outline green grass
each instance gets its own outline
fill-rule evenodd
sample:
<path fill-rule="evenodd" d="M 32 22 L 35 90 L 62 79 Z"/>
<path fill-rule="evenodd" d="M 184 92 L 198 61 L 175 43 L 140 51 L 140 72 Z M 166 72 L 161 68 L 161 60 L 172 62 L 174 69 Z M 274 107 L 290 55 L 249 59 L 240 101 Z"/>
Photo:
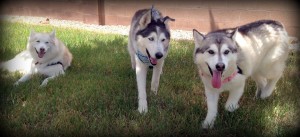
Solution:
<path fill-rule="evenodd" d="M 131 68 L 129 55 L 127 51 L 127 36 L 97 33 L 88 31 L 54 27 L 2 22 L 0 27 L 1 39 L 0 62 L 13 58 L 16 54 L 25 49 L 30 30 L 49 32 L 55 29 L 57 36 L 68 46 L 74 57 L 72 65 L 67 71 L 65 75 L 50 81 L 46 87 L 38 88 L 44 78 L 37 75 L 31 80 L 22 84 L 17 87 L 13 87 L 13 83 L 22 75 L 15 73 L 1 72 L 0 99 L 1 104 L 0 121 L 0 128 L 3 133 L 12 136 L 80 136 L 86 135 L 119 136 L 169 136 L 173 135 L 188 136 L 291 136 L 295 134 L 298 128 L 300 101 L 299 85 L 300 81 L 298 67 L 299 53 L 290 54 L 284 76 L 279 81 L 275 92 L 266 100 L 254 100 L 255 84 L 251 79 L 247 81 L 245 92 L 240 101 L 241 107 L 233 113 L 225 111 L 224 106 L 228 93 L 223 93 L 219 102 L 219 113 L 213 130 L 203 130 L 200 125 L 207 113 L 203 86 L 193 63 L 192 53 L 194 46 L 193 41 L 171 41 L 171 46 L 169 54 L 166 60 L 161 79 L 158 95 L 154 95 L 150 90 L 150 80 L 152 72 L 148 73 L 147 89 L 149 112 L 143 116 L 137 112 L 137 89 L 135 77 L 135 73 Z"/>

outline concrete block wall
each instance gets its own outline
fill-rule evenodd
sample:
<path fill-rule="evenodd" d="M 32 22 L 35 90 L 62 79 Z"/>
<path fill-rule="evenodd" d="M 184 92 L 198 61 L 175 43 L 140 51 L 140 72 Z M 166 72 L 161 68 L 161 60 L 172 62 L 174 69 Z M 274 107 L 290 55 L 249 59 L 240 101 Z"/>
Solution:
<path fill-rule="evenodd" d="M 134 14 L 138 9 L 149 8 L 153 5 L 164 14 L 176 19 L 176 21 L 170 23 L 171 29 L 192 30 L 194 28 L 202 32 L 206 32 L 211 31 L 211 19 L 209 15 L 209 9 L 211 10 L 215 23 L 221 28 L 235 27 L 241 25 L 261 19 L 270 19 L 277 20 L 283 23 L 290 35 L 299 37 L 300 28 L 299 23 L 299 19 L 297 15 L 299 12 L 296 1 L 284 0 L 215 0 L 55 0 L 51 1 L 35 0 L 25 0 L 21 1 L 7 1 L 1 4 L 1 14 L 13 15 L 34 16 L 51 17 L 49 18 L 80 21 L 88 24 L 111 25 L 130 25 L 131 19 Z"/>

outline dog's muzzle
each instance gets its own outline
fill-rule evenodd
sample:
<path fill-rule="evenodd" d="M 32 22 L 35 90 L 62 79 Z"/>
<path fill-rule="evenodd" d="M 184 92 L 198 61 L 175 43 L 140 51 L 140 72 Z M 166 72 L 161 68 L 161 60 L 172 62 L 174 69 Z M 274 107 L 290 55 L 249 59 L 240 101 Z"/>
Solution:
<path fill-rule="evenodd" d="M 213 87 L 218 89 L 221 88 L 222 84 L 222 75 L 225 68 L 225 64 L 221 63 L 216 64 L 216 70 L 212 70 L 208 64 L 207 62 L 207 65 L 212 77 L 211 79 L 211 83 Z"/>
<path fill-rule="evenodd" d="M 157 63 L 157 58 L 152 58 L 147 48 L 146 47 L 146 52 L 150 62 L 154 67 Z M 161 55 L 157 55 L 160 56 L 161 59 L 162 56 L 162 53 L 160 53 Z"/>
<path fill-rule="evenodd" d="M 39 51 L 35 48 L 35 50 L 39 58 L 43 58 L 43 57 L 46 53 L 45 49 L 44 48 L 40 48 Z"/>

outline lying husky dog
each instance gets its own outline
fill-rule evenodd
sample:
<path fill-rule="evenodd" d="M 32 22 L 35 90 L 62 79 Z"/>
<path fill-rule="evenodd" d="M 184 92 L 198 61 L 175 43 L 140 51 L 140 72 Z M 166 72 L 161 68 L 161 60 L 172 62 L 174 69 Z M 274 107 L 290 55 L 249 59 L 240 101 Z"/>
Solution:
<path fill-rule="evenodd" d="M 289 38 L 285 29 L 281 23 L 271 20 L 261 20 L 235 28 L 219 30 L 211 32 L 205 35 L 201 34 L 197 30 L 193 30 L 193 34 L 195 43 L 194 57 L 194 61 L 199 70 L 199 74 L 205 87 L 205 93 L 207 101 L 208 111 L 207 115 L 202 125 L 205 128 L 212 128 L 217 114 L 218 102 L 219 95 L 222 91 L 227 90 L 229 91 L 229 96 L 225 105 L 225 109 L 232 112 L 239 107 L 238 102 L 244 91 L 245 81 L 249 75 L 253 78 L 257 85 L 256 96 L 263 99 L 270 96 L 275 87 L 276 83 L 280 78 L 285 67 L 285 61 L 288 57 L 289 43 Z"/>
<path fill-rule="evenodd" d="M 158 89 L 160 77 L 162 70 L 163 64 L 168 52 L 170 37 L 170 32 L 168 24 L 168 21 L 173 21 L 175 20 L 167 16 L 165 17 L 162 16 L 161 12 L 160 12 L 152 7 L 151 9 L 145 9 L 137 11 L 133 17 L 129 34 L 128 49 L 131 59 L 132 68 L 136 70 L 136 75 L 138 91 L 138 111 L 141 113 L 147 113 L 148 109 L 146 97 L 146 78 L 148 67 L 153 68 L 153 72 L 151 85 L 151 89 L 156 95 Z"/>
<path fill-rule="evenodd" d="M 29 80 L 32 75 L 38 73 L 48 77 L 42 82 L 41 86 L 45 86 L 50 79 L 52 79 L 61 74 L 64 74 L 66 69 L 71 65 L 72 55 L 69 51 L 67 47 L 59 40 L 55 36 L 55 31 L 48 33 L 38 33 L 31 31 L 28 41 L 27 50 L 24 51 L 15 56 L 16 57 L 0 65 L 2 69 L 5 69 L 11 72 L 18 71 L 25 74 L 14 84 L 17 85 L 22 82 Z"/>

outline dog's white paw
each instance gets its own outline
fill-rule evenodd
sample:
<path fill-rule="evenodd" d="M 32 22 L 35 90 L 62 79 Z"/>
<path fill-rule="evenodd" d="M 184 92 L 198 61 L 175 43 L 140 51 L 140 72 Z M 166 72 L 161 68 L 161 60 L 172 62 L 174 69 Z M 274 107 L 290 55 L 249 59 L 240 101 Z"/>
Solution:
<path fill-rule="evenodd" d="M 148 111 L 147 101 L 145 100 L 140 100 L 139 103 L 138 111 L 142 114 L 143 113 L 147 113 Z"/>
<path fill-rule="evenodd" d="M 157 95 L 158 87 L 158 83 L 151 83 L 151 92 L 152 90 L 154 94 Z"/>
<path fill-rule="evenodd" d="M 21 83 L 18 81 L 17 81 L 13 84 L 13 86 L 17 86 Z"/>
<path fill-rule="evenodd" d="M 45 79 L 40 86 L 41 87 L 45 87 L 47 84 L 48 83 L 48 79 Z"/>
<path fill-rule="evenodd" d="M 63 69 L 61 69 L 63 70 L 58 73 L 61 75 L 65 75 L 65 73 Z"/>
<path fill-rule="evenodd" d="M 260 95 L 261 100 L 262 99 L 265 99 L 271 95 L 272 93 L 272 91 L 262 91 Z"/>
<path fill-rule="evenodd" d="M 232 105 L 234 104 L 227 104 L 226 103 L 225 108 L 227 111 L 232 112 L 239 108 L 239 105 L 238 104 Z"/>
<path fill-rule="evenodd" d="M 213 128 L 214 124 L 213 126 L 214 122 L 215 121 L 208 121 L 204 120 L 202 124 L 202 128 L 206 129 L 210 129 Z"/>
<path fill-rule="evenodd" d="M 151 91 L 156 95 L 157 95 L 158 88 L 155 87 L 151 87 Z"/>

